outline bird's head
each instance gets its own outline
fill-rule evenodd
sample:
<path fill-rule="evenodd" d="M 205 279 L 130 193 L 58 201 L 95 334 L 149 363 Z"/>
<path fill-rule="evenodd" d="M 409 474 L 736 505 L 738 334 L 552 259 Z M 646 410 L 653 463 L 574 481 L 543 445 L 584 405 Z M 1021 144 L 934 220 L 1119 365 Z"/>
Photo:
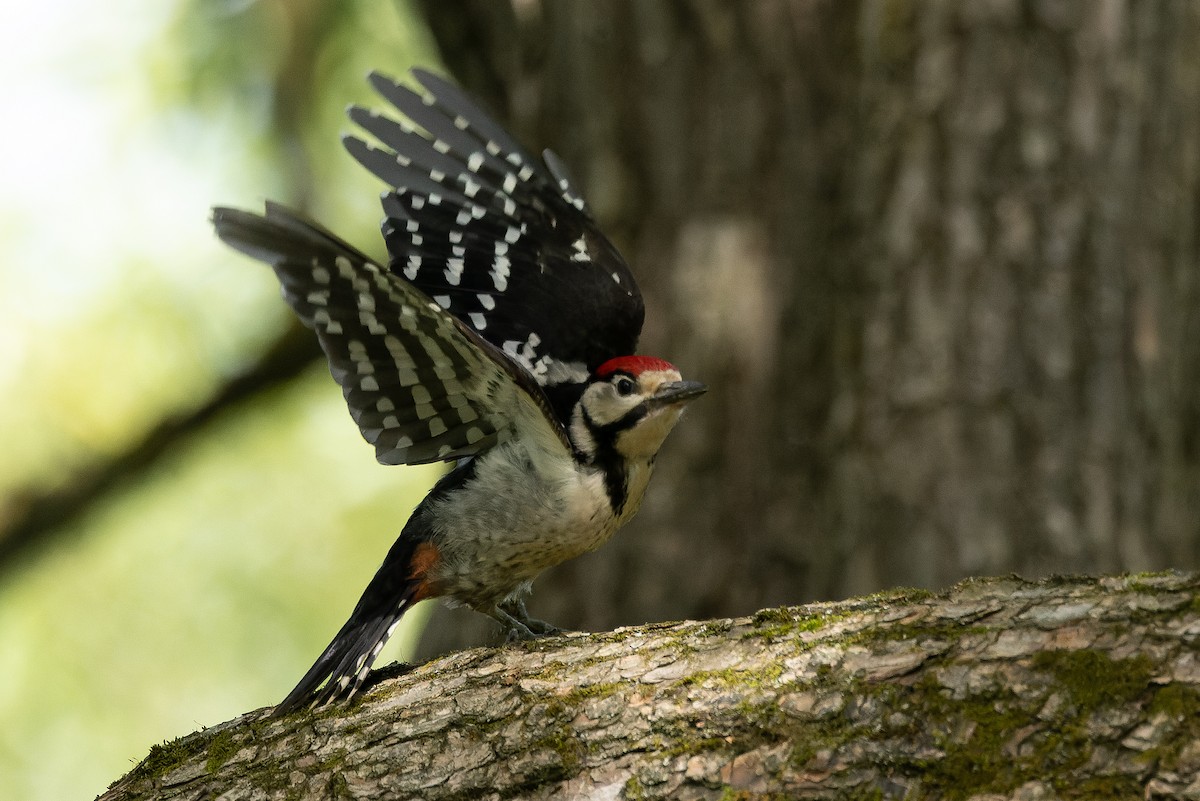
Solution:
<path fill-rule="evenodd" d="M 704 393 L 707 388 L 703 383 L 684 380 L 676 367 L 665 360 L 642 356 L 626 356 L 612 359 L 600 365 L 593 373 L 576 407 L 571 424 L 571 436 L 576 448 L 590 459 L 607 450 L 629 460 L 648 460 L 653 458 L 678 420 L 687 402 Z"/>

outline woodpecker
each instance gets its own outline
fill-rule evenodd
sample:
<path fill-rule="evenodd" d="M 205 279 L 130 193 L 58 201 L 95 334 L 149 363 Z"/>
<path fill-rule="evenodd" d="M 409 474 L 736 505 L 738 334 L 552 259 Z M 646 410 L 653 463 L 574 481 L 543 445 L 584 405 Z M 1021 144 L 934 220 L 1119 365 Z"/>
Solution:
<path fill-rule="evenodd" d="M 456 462 L 414 511 L 344 625 L 274 714 L 351 698 L 359 691 L 373 662 L 403 614 L 421 599 L 440 597 L 490 615 L 516 640 L 557 632 L 557 628 L 529 616 L 523 599 L 542 570 L 599 547 L 638 511 L 657 453 L 687 404 L 706 390 L 662 359 L 634 355 L 644 316 L 642 297 L 628 265 L 601 231 L 558 157 L 548 150 L 538 162 L 458 88 L 436 75 L 415 69 L 416 91 L 376 72 L 368 78 L 376 90 L 404 116 L 400 119 L 355 106 L 347 114 L 379 144 L 344 136 L 348 153 L 384 182 L 382 230 L 389 257 L 386 269 L 318 224 L 270 201 L 262 215 L 218 206 L 212 213 L 216 232 L 225 243 L 273 267 L 286 301 L 304 324 L 314 329 L 355 422 L 383 465 Z"/>

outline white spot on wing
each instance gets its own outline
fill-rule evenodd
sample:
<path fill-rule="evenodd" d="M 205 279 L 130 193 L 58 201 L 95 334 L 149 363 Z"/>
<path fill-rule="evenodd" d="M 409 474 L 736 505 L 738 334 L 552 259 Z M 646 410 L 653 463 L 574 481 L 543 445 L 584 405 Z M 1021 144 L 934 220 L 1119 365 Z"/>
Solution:
<path fill-rule="evenodd" d="M 575 240 L 572 244 L 574 251 L 570 258 L 572 262 L 591 262 L 590 255 L 589 255 L 585 238 L 581 236 L 579 239 Z"/>
<path fill-rule="evenodd" d="M 414 254 L 410 254 L 406 265 L 403 271 L 406 278 L 411 281 L 416 279 L 419 270 L 421 265 L 421 257 Z"/>
<path fill-rule="evenodd" d="M 464 267 L 464 262 L 462 258 L 450 258 L 447 262 L 447 267 L 444 273 L 446 279 L 449 284 L 453 286 L 459 285 Z M 444 307 L 448 308 L 448 304 Z"/>
<path fill-rule="evenodd" d="M 340 322 L 332 319 L 326 309 L 319 309 L 314 315 L 314 323 L 324 331 L 329 334 L 339 335 L 343 332 Z"/>
<path fill-rule="evenodd" d="M 479 331 L 485 330 L 486 326 L 486 320 L 483 314 L 479 313 L 470 313 L 469 316 L 471 322 L 474 328 Z"/>
<path fill-rule="evenodd" d="M 392 335 L 389 334 L 384 337 L 384 343 L 397 366 L 403 368 L 415 368 L 415 364 L 407 350 L 401 341 Z"/>
<path fill-rule="evenodd" d="M 504 292 L 507 287 L 507 280 L 509 273 L 510 260 L 505 256 L 497 256 L 495 260 L 493 268 L 490 272 L 495 289 L 500 292 Z"/>

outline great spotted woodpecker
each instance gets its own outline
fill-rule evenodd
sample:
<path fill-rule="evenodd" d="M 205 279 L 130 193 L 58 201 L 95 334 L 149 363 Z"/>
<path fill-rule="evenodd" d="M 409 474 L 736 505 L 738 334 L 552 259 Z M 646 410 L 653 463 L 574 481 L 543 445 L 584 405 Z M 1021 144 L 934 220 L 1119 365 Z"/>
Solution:
<path fill-rule="evenodd" d="M 557 629 L 528 615 L 523 599 L 541 571 L 599 546 L 637 512 L 658 451 L 688 402 L 706 391 L 664 360 L 633 355 L 644 317 L 640 292 L 626 263 L 598 227 L 558 158 L 548 150 L 539 163 L 459 89 L 426 71 L 412 71 L 423 91 L 413 91 L 377 73 L 369 77 L 376 90 L 408 118 L 404 122 L 355 106 L 348 115 L 382 144 L 380 148 L 350 136 L 343 143 L 355 158 L 390 187 L 381 197 L 386 215 L 382 227 L 390 258 L 387 270 L 318 225 L 277 204 L 267 203 L 264 216 L 227 208 L 214 208 L 215 231 L 227 244 L 274 267 L 286 302 L 316 334 L 358 426 L 384 465 L 457 461 L 416 509 L 341 630 L 274 713 L 280 715 L 310 702 L 320 705 L 355 695 L 404 612 L 421 599 L 441 596 L 494 617 L 515 639 L 550 634 Z"/>

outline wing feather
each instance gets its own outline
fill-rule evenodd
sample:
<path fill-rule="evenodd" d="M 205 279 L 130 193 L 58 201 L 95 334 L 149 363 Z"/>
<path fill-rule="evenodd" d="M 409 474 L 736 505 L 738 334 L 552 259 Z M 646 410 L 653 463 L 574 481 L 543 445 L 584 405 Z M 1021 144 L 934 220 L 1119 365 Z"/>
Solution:
<path fill-rule="evenodd" d="M 513 361 L 407 281 L 371 262 L 367 257 L 326 230 L 278 204 L 267 203 L 265 216 L 227 208 L 214 209 L 213 219 L 219 236 L 228 244 L 272 266 L 280 280 L 284 298 L 305 324 L 315 329 L 335 380 L 340 384 L 352 416 L 366 440 L 375 446 L 377 459 L 384 464 L 417 464 L 472 456 L 511 439 L 519 429 L 526 438 L 570 448 L 564 429 L 554 418 L 542 389 Z"/>
<path fill-rule="evenodd" d="M 583 381 L 591 370 L 610 358 L 635 352 L 644 314 L 640 292 L 626 262 L 597 226 L 560 159 L 547 151 L 544 162 L 534 158 L 457 87 L 423 70 L 412 71 L 424 92 L 411 90 L 377 73 L 371 76 L 372 85 L 408 120 L 402 121 L 354 106 L 350 118 L 380 143 L 378 147 L 349 136 L 345 141 L 350 153 L 392 189 L 384 195 L 383 231 L 390 256 L 389 270 L 404 277 L 529 372 L 540 385 Z"/>

